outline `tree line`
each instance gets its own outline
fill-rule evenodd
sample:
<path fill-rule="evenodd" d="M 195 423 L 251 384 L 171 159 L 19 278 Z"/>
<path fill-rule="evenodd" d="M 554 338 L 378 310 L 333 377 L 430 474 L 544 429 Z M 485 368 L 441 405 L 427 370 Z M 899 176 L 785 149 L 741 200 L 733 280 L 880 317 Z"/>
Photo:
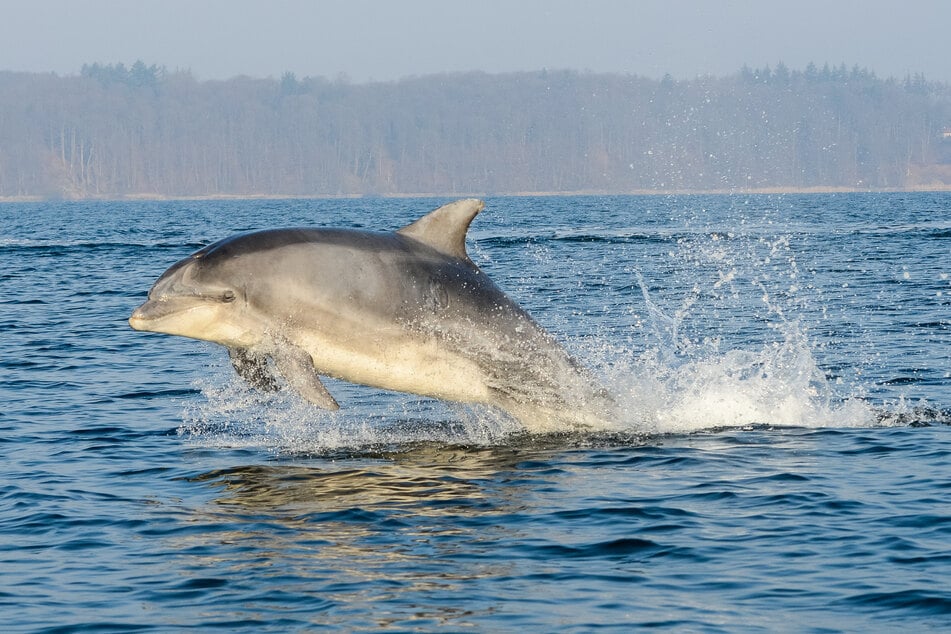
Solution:
<path fill-rule="evenodd" d="M 951 87 L 916 76 L 882 79 L 865 68 L 823 65 L 793 71 L 785 66 L 743 69 L 728 77 L 699 77 L 691 80 L 559 71 L 489 74 L 474 72 L 404 78 L 400 81 L 359 84 L 319 77 L 241 78 L 201 82 L 189 73 L 137 62 L 131 66 L 90 64 L 77 75 L 0 72 L 0 196 L 82 197 L 245 195 L 356 195 L 675 190 L 842 187 L 864 189 L 951 185 L 951 109 Z"/>

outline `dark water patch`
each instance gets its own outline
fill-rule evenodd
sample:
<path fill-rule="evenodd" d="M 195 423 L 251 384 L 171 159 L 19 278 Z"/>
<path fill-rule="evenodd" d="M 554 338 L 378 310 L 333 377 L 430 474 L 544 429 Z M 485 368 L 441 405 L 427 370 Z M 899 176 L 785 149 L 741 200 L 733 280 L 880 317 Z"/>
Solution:
<path fill-rule="evenodd" d="M 116 399 L 131 400 L 145 399 L 143 400 L 194 396 L 200 394 L 199 390 L 195 388 L 170 388 L 162 390 L 144 390 L 124 393 L 115 395 Z"/>
<path fill-rule="evenodd" d="M 512 234 L 501 236 L 483 236 L 479 237 L 478 243 L 486 247 L 514 247 L 531 245 L 562 244 L 570 245 L 575 244 L 622 245 L 637 243 L 660 244 L 676 240 L 678 236 L 670 235 L 660 235 L 645 233 L 635 233 L 612 235 L 579 233 L 575 234 L 554 234 L 534 233 L 520 235 Z"/>
<path fill-rule="evenodd" d="M 944 515 L 926 514 L 919 514 L 895 516 L 889 518 L 889 523 L 899 527 L 904 527 L 932 531 L 939 531 L 951 533 L 951 513 Z M 935 506 L 940 504 L 941 500 L 936 498 L 932 501 Z"/>
<path fill-rule="evenodd" d="M 757 477 L 746 481 L 751 484 L 776 484 L 780 485 L 790 483 L 800 483 L 811 482 L 812 478 L 808 476 L 796 473 L 783 472 L 785 473 L 778 473 Z"/>
<path fill-rule="evenodd" d="M 71 429 L 64 432 L 67 436 L 84 443 L 85 450 L 97 450 L 110 447 L 125 445 L 133 445 L 137 442 L 145 440 L 151 437 L 166 437 L 170 435 L 169 430 L 145 430 L 114 426 L 97 426 L 93 427 Z M 103 443 L 98 445 L 89 443 Z"/>
<path fill-rule="evenodd" d="M 119 478 L 130 478 L 161 479 L 161 477 L 173 471 L 171 467 L 163 466 L 154 466 L 156 467 L 143 466 L 145 467 L 116 471 L 115 476 Z"/>
<path fill-rule="evenodd" d="M 26 535 L 32 540 L 44 535 L 62 536 L 66 531 L 69 535 L 75 533 L 88 536 L 88 532 L 97 529 L 117 527 L 123 530 L 134 530 L 146 524 L 141 520 L 124 518 L 102 517 L 83 517 L 73 514 L 45 511 L 46 512 L 26 513 L 10 521 L 0 524 L 0 532 L 11 535 L 21 532 Z M 48 547 L 70 549 L 71 539 Z M 101 541 L 98 546 L 107 546 L 112 543 L 108 541 Z M 34 503 L 40 501 L 34 498 L 26 501 Z M 85 536 L 75 543 L 85 543 Z M 23 508 L 32 506 L 28 504 L 20 506 Z"/>
<path fill-rule="evenodd" d="M 577 520 L 588 520 L 592 522 L 604 521 L 607 525 L 620 520 L 633 519 L 649 521 L 669 521 L 673 519 L 684 521 L 697 515 L 693 512 L 676 507 L 654 506 L 640 507 L 636 506 L 614 507 L 605 506 L 599 507 L 559 511 L 552 514 L 553 518 L 570 521 Z"/>
<path fill-rule="evenodd" d="M 889 562 L 897 565 L 908 566 L 920 566 L 930 568 L 939 568 L 951 564 L 951 554 L 941 554 L 930 553 L 922 555 L 917 555 L 901 556 L 893 555 L 888 557 Z"/>
<path fill-rule="evenodd" d="M 579 545 L 566 545 L 560 544 L 538 545 L 531 548 L 530 557 L 552 557 L 560 559 L 594 559 L 611 561 L 622 560 L 638 560 L 646 558 L 661 557 L 671 554 L 670 550 L 659 544 L 650 540 L 635 538 L 623 538 L 596 543 Z"/>
<path fill-rule="evenodd" d="M 910 369 L 901 370 L 907 374 L 894 377 L 881 382 L 882 385 L 891 386 L 898 386 L 915 384 L 921 381 L 921 378 L 917 375 L 920 370 Z"/>
<path fill-rule="evenodd" d="M 78 632 L 84 632 L 110 634 L 113 633 L 119 634 L 128 633 L 158 631 L 162 628 L 153 625 L 120 623 L 122 622 L 99 621 L 91 621 L 93 622 L 72 625 L 48 627 L 42 628 L 36 630 L 37 634 L 74 634 Z"/>
<path fill-rule="evenodd" d="M 587 244 L 620 245 L 635 243 L 646 243 L 653 244 L 671 242 L 683 237 L 675 234 L 664 233 L 634 232 L 591 233 L 579 232 L 562 232 L 550 237 L 543 237 L 538 241 L 545 242 L 553 242 L 570 244 L 574 243 Z"/>
<path fill-rule="evenodd" d="M 875 612 L 893 612 L 914 614 L 924 616 L 944 617 L 951 614 L 951 593 L 937 589 L 921 589 L 903 590 L 891 592 L 873 592 L 854 595 L 843 602 L 845 606 L 871 610 Z"/>
<path fill-rule="evenodd" d="M 33 360 L 12 358 L 11 359 L 0 361 L 0 368 L 3 368 L 13 370 L 27 370 L 41 367 L 45 367 L 46 364 Z M 0 326 L 0 331 L 2 331 L 4 327 Z"/>

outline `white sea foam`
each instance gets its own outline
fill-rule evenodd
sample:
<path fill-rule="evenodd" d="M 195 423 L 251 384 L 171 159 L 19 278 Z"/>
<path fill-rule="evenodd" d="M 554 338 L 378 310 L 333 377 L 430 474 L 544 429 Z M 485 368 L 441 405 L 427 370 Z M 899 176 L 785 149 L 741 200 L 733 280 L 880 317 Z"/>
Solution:
<path fill-rule="evenodd" d="M 791 332 L 781 341 L 767 345 L 758 350 L 732 350 L 721 353 L 671 355 L 656 347 L 633 357 L 617 350 L 603 352 L 602 357 L 614 357 L 609 366 L 607 383 L 619 402 L 624 426 L 653 433 L 681 433 L 707 429 L 757 424 L 808 427 L 843 427 L 866 426 L 876 423 L 876 415 L 872 407 L 860 398 L 841 398 L 833 394 L 832 386 L 816 363 L 807 340 L 801 333 Z"/>

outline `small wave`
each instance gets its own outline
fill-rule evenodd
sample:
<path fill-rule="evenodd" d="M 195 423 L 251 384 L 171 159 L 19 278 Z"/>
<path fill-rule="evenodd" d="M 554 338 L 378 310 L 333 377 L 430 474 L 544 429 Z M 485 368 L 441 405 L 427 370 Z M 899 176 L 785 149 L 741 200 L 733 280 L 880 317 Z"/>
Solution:
<path fill-rule="evenodd" d="M 877 592 L 860 594 L 849 598 L 844 602 L 851 606 L 879 611 L 899 611 L 929 616 L 942 616 L 951 615 L 951 598 L 945 593 L 919 589 L 891 592 Z"/>
<path fill-rule="evenodd" d="M 551 241 L 570 243 L 597 243 L 609 245 L 618 244 L 645 243 L 658 243 L 669 242 L 676 239 L 676 235 L 670 232 L 648 232 L 619 230 L 615 231 L 561 231 L 552 236 Z"/>
<path fill-rule="evenodd" d="M 33 252 L 95 251 L 131 248 L 160 251 L 171 250 L 197 250 L 207 245 L 205 243 L 193 242 L 146 242 L 124 241 L 100 241 L 80 240 L 70 241 L 38 239 L 4 238 L 0 240 L 0 252 L 16 253 L 20 251 Z"/>
<path fill-rule="evenodd" d="M 849 232 L 855 235 L 888 236 L 909 235 L 917 237 L 942 239 L 951 237 L 951 229 L 946 222 L 937 222 L 933 223 L 924 223 L 888 226 L 867 226 L 852 227 Z"/>
<path fill-rule="evenodd" d="M 602 542 L 578 545 L 553 544 L 534 547 L 532 557 L 544 556 L 555 557 L 559 559 L 592 559 L 605 560 L 622 559 L 626 560 L 631 559 L 637 560 L 648 559 L 669 554 L 671 549 L 651 540 L 628 537 Z"/>
<path fill-rule="evenodd" d="M 617 229 L 611 230 L 600 228 L 588 230 L 584 229 L 560 230 L 550 234 L 529 233 L 497 235 L 482 234 L 478 238 L 479 244 L 491 246 L 514 246 L 526 244 L 565 243 L 582 243 L 608 245 L 653 244 L 674 242 L 704 236 L 716 241 L 731 239 L 736 234 L 705 229 L 692 231 L 656 228 L 651 230 L 633 229 Z"/>
<path fill-rule="evenodd" d="M 129 392 L 117 395 L 118 399 L 129 399 L 133 400 L 142 399 L 180 397 L 191 396 L 199 392 L 194 388 L 173 388 L 161 390 L 146 390 Z"/>

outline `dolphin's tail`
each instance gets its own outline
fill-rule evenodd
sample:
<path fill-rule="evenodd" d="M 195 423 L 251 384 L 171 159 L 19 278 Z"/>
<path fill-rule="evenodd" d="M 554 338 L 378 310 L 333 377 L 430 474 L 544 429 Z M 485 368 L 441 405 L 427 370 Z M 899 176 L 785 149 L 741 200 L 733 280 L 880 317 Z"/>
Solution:
<path fill-rule="evenodd" d="M 551 433 L 582 430 L 589 431 L 605 431 L 618 429 L 620 423 L 616 404 L 611 396 L 598 394 L 581 402 L 565 403 L 548 403 L 510 400 L 501 402 L 497 405 L 516 419 L 531 433 Z"/>
<path fill-rule="evenodd" d="M 571 360 L 570 364 L 560 367 L 556 373 L 551 367 L 541 370 L 535 377 L 537 381 L 506 382 L 492 391 L 496 396 L 496 405 L 520 421 L 530 433 L 546 433 L 578 429 L 605 430 L 615 429 L 619 426 L 620 414 L 616 400 L 610 392 L 600 384 L 590 371 Z"/>

